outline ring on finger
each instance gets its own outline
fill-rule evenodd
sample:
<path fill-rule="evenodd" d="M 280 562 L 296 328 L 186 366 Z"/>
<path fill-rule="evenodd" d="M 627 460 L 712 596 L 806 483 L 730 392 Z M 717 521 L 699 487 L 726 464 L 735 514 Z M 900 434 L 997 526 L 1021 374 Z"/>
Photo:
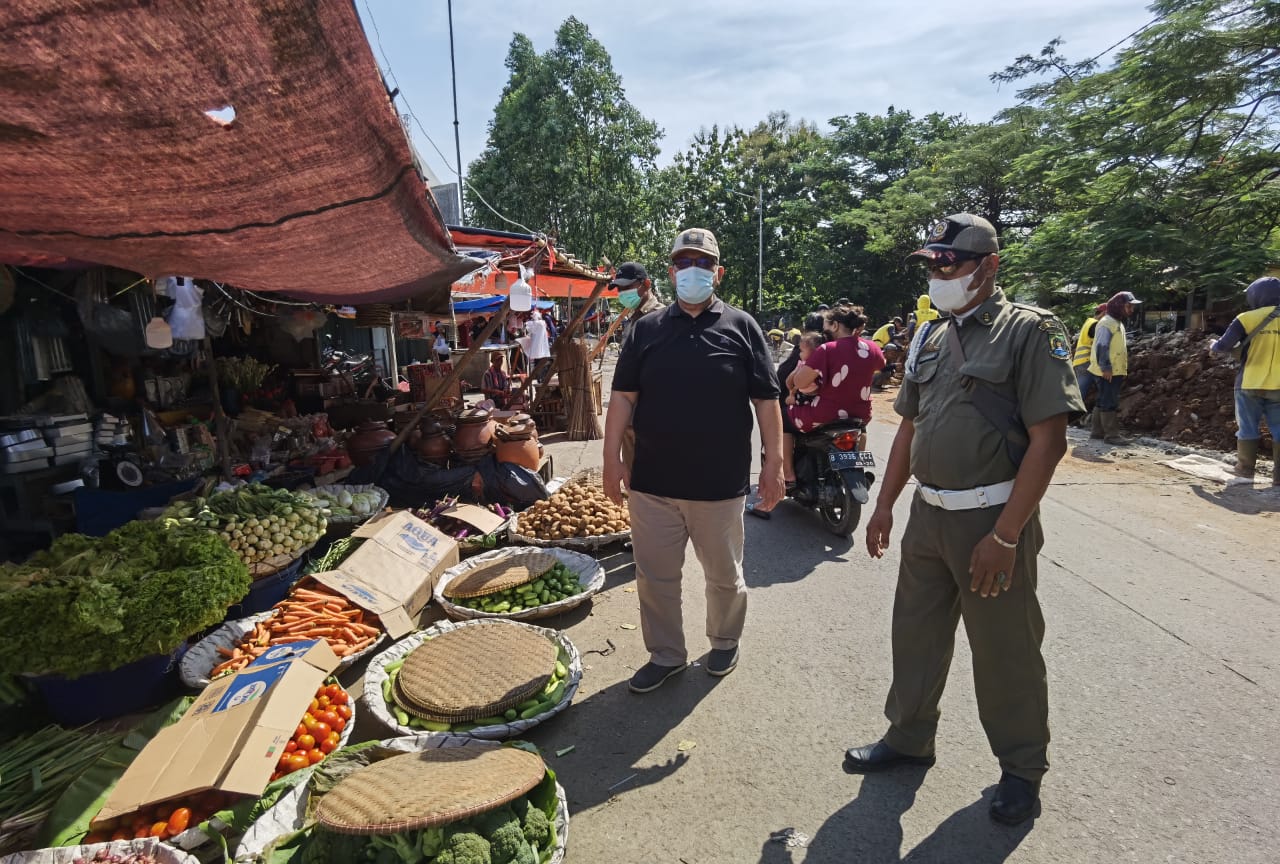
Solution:
<path fill-rule="evenodd" d="M 1008 572 L 1000 571 L 996 575 L 996 583 L 1002 588 L 1007 587 L 1009 580 Z"/>

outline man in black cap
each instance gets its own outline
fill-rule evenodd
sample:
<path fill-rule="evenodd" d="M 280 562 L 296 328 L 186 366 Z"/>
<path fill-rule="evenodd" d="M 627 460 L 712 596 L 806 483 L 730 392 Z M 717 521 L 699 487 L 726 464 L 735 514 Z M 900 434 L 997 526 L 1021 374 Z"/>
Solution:
<path fill-rule="evenodd" d="M 903 538 L 892 622 L 893 679 L 884 710 L 890 727 L 878 743 L 846 751 L 845 770 L 860 773 L 907 765 L 932 766 L 941 697 L 952 660 L 956 625 L 963 618 L 973 657 L 973 672 L 980 719 L 1002 772 L 989 812 L 999 822 L 1016 825 L 1035 814 L 1041 778 L 1048 769 L 1048 690 L 1041 647 L 1045 632 L 1037 592 L 1037 555 L 1044 541 L 1037 507 L 1067 446 L 1068 418 L 1084 411 L 1071 364 L 1072 351 L 1061 323 L 1049 312 L 1009 301 L 995 283 L 1000 250 L 993 225 L 977 215 L 960 213 L 939 221 L 924 248 L 910 255 L 927 267 L 932 305 L 950 316 L 923 323 L 910 348 L 894 410 L 902 417 L 866 536 L 869 554 L 879 559 L 890 543 L 894 503 L 913 475 L 918 480 Z"/>
<path fill-rule="evenodd" d="M 635 262 L 626 262 L 619 267 L 610 285 L 619 288 L 619 299 L 626 308 L 633 309 L 629 318 L 632 323 L 649 313 L 661 309 L 664 305 L 653 289 L 652 282 L 642 264 Z M 638 302 L 633 305 L 630 295 L 633 291 Z"/>

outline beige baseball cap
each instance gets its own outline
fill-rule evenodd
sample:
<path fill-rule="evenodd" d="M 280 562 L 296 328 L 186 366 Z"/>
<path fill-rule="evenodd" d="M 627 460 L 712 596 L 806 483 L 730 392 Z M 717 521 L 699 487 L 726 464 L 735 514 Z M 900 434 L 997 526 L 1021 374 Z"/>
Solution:
<path fill-rule="evenodd" d="M 683 250 L 695 250 L 700 251 L 718 260 L 720 256 L 718 245 L 715 235 L 710 230 L 702 228 L 689 228 L 682 230 L 675 240 L 671 253 L 672 257 Z"/>

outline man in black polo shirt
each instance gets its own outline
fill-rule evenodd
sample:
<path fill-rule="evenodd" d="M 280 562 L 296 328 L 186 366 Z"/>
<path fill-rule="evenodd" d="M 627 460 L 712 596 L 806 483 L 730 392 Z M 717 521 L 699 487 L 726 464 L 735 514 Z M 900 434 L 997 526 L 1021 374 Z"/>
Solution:
<path fill-rule="evenodd" d="M 676 287 L 677 302 L 638 321 L 629 330 L 616 367 L 605 432 L 604 491 L 620 505 L 625 485 L 629 500 L 642 628 L 650 659 L 629 681 L 632 692 L 650 692 L 688 665 L 681 610 L 681 581 L 686 545 L 691 540 L 706 577 L 707 632 L 712 648 L 705 667 L 712 676 L 728 675 L 736 666 L 748 599 L 743 574 L 743 506 L 750 484 L 752 405 L 760 426 L 765 455 L 760 481 L 761 506 L 770 509 L 783 497 L 779 387 L 768 342 L 757 323 L 747 314 L 724 303 L 713 294 L 723 275 L 716 238 L 706 229 L 686 229 L 675 239 L 669 276 Z M 629 471 L 621 457 L 623 433 L 633 423 L 636 435 L 634 464 Z"/>

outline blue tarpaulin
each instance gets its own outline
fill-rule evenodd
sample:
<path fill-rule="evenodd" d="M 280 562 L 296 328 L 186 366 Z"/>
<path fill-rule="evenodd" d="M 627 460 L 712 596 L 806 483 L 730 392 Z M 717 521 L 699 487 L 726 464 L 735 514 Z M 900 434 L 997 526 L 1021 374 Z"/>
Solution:
<path fill-rule="evenodd" d="M 496 296 L 462 301 L 454 301 L 453 308 L 455 312 L 472 312 L 496 310 L 503 304 L 504 296 Z M 554 301 L 534 301 L 535 308 L 542 309 L 549 309 L 554 307 Z"/>

